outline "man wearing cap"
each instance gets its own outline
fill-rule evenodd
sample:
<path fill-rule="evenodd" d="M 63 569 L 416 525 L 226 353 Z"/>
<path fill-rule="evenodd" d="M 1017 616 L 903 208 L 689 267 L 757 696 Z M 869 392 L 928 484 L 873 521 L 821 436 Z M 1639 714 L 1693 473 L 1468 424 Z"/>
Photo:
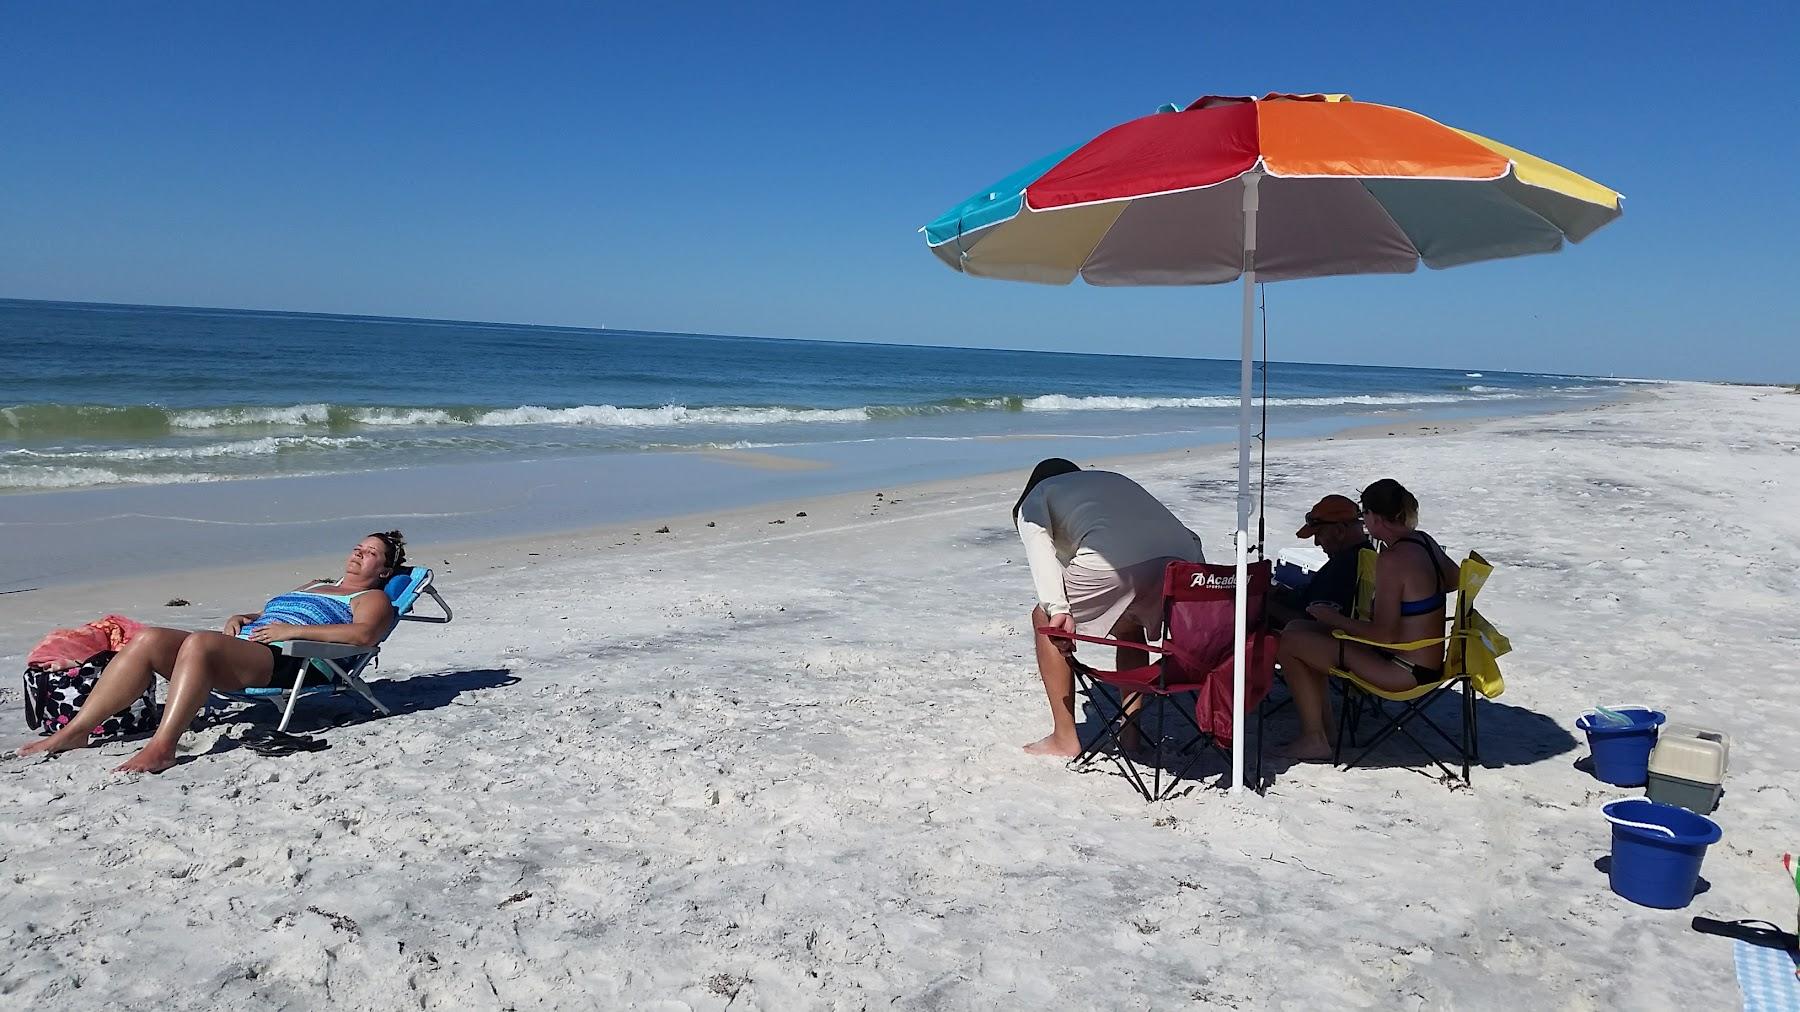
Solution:
<path fill-rule="evenodd" d="M 1298 538 L 1309 538 L 1329 557 L 1305 586 L 1279 594 L 1270 601 L 1271 616 L 1280 624 L 1306 617 L 1306 608 L 1313 604 L 1325 604 L 1348 616 L 1353 610 L 1357 590 L 1358 558 L 1361 549 L 1372 547 L 1362 526 L 1362 514 L 1356 503 L 1345 496 L 1333 494 L 1321 499 L 1306 513 L 1304 525 L 1295 533 Z"/>

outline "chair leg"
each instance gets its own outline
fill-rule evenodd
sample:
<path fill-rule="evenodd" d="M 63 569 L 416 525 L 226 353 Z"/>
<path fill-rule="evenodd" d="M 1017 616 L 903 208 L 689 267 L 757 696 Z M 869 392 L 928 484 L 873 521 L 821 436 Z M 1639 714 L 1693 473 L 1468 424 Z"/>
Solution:
<path fill-rule="evenodd" d="M 1078 668 L 1074 670 L 1077 692 L 1089 700 L 1101 718 L 1100 732 L 1071 760 L 1069 765 L 1076 768 L 1085 767 L 1117 735 L 1114 726 L 1127 711 L 1125 706 L 1115 706 L 1101 684 Z M 1129 697 L 1121 697 L 1121 703 L 1129 705 Z"/>
<path fill-rule="evenodd" d="M 1342 751 L 1350 726 L 1350 712 L 1353 705 L 1355 688 L 1346 684 L 1344 696 L 1339 708 L 1338 734 L 1333 750 L 1333 765 L 1340 765 Z"/>
<path fill-rule="evenodd" d="M 1157 737 L 1155 749 L 1156 762 L 1153 772 L 1153 778 L 1156 797 L 1160 799 L 1162 795 L 1162 789 L 1161 785 L 1163 769 L 1163 756 L 1165 740 L 1165 718 L 1167 708 L 1163 699 L 1157 698 Z"/>
<path fill-rule="evenodd" d="M 1471 756 L 1473 748 L 1473 738 L 1472 733 L 1474 718 L 1473 714 L 1474 702 L 1472 687 L 1466 679 L 1463 685 L 1463 746 L 1462 750 L 1463 766 L 1463 777 L 1465 784 L 1471 783 Z"/>
<path fill-rule="evenodd" d="M 1176 710 L 1193 734 L 1193 743 L 1189 748 L 1192 754 L 1178 769 L 1171 770 L 1172 778 L 1164 797 L 1170 796 L 1182 780 L 1190 779 L 1189 774 L 1205 755 L 1205 748 L 1209 746 L 1220 752 L 1217 740 L 1201 729 L 1193 714 L 1193 707 L 1184 707 Z M 1165 703 L 1174 703 L 1173 697 L 1162 697 Z M 1228 761 L 1230 753 L 1223 753 Z M 1198 696 L 1196 692 L 1195 704 L 1198 705 Z"/>
<path fill-rule="evenodd" d="M 346 670 L 335 664 L 331 665 L 341 681 L 355 692 L 383 716 L 391 716 L 392 711 L 377 699 L 368 684 L 360 678 L 361 673 L 376 655 L 370 654 L 364 656 L 363 660 L 353 668 Z"/>
<path fill-rule="evenodd" d="M 1445 778 L 1452 780 L 1456 779 L 1456 773 L 1440 759 L 1438 755 L 1411 733 L 1403 722 L 1394 729 L 1405 737 L 1434 764 L 1441 770 Z M 1460 742 L 1452 738 L 1424 713 L 1422 706 L 1413 716 L 1425 722 L 1450 748 L 1453 752 L 1460 755 L 1461 751 Z"/>
<path fill-rule="evenodd" d="M 1110 757 L 1138 793 L 1147 803 L 1156 800 L 1156 793 L 1161 787 L 1147 786 L 1143 775 L 1137 765 L 1125 751 L 1121 740 L 1125 729 L 1136 727 L 1142 740 L 1142 730 L 1132 709 L 1134 703 L 1141 703 L 1143 693 L 1123 695 L 1116 722 L 1108 726 L 1109 742 L 1114 747 Z"/>
<path fill-rule="evenodd" d="M 311 668 L 310 662 L 302 665 L 296 676 L 295 683 L 290 690 L 288 698 L 283 715 L 277 726 L 277 732 L 285 732 L 292 718 L 296 704 L 306 680 L 307 675 Z"/>
<path fill-rule="evenodd" d="M 1093 680 L 1087 677 L 1080 667 L 1072 666 L 1072 672 L 1076 695 L 1086 697 L 1098 713 L 1103 706 L 1110 707 L 1112 703 L 1096 686 Z M 1110 725 L 1117 715 L 1102 714 L 1102 734 L 1095 737 L 1091 743 L 1083 747 L 1076 757 L 1070 760 L 1069 766 L 1079 768 L 1085 765 L 1099 749 L 1099 743 L 1104 740 L 1104 729 Z"/>
<path fill-rule="evenodd" d="M 1476 763 L 1481 763 L 1480 750 L 1479 719 L 1480 701 L 1472 696 L 1470 700 L 1471 751 Z M 1469 689 L 1473 691 L 1472 681 L 1469 685 Z"/>
<path fill-rule="evenodd" d="M 1110 756 L 1120 773 L 1146 801 L 1154 800 L 1154 794 L 1130 758 L 1117 746 L 1124 729 L 1136 723 L 1130 709 L 1140 694 L 1124 694 L 1117 708 L 1113 708 L 1111 701 L 1095 679 L 1078 673 L 1078 682 L 1082 687 L 1080 691 L 1096 704 L 1096 708 L 1112 709 L 1111 713 L 1102 715 L 1103 723 L 1100 733 L 1068 765 L 1074 769 L 1084 768 L 1110 744 L 1116 747 Z"/>
<path fill-rule="evenodd" d="M 371 688 L 360 676 L 376 655 L 368 654 L 356 665 L 347 669 L 334 660 L 325 660 L 321 662 L 329 669 L 332 680 L 339 686 L 350 689 L 382 716 L 392 716 L 392 711 L 375 696 Z M 284 716 L 277 730 L 285 731 L 293 713 L 298 696 L 304 683 L 307 669 L 303 669 L 289 698 Z"/>
<path fill-rule="evenodd" d="M 1342 765 L 1348 769 L 1360 764 L 1369 755 L 1397 733 L 1402 735 L 1440 769 L 1448 780 L 1458 780 L 1456 771 L 1445 764 L 1443 760 L 1405 726 L 1416 718 L 1422 721 L 1449 747 L 1457 752 L 1462 764 L 1462 780 L 1464 784 L 1471 784 L 1469 765 L 1473 750 L 1474 721 L 1470 713 L 1472 701 L 1466 694 L 1469 688 L 1468 679 L 1456 679 L 1442 684 L 1426 695 L 1414 700 L 1384 726 L 1356 758 Z M 1459 737 L 1451 737 L 1426 712 L 1430 705 L 1447 693 L 1456 691 L 1459 687 L 1466 692 L 1461 702 L 1462 719 Z"/>
<path fill-rule="evenodd" d="M 1265 736 L 1265 722 L 1268 705 L 1268 699 L 1266 695 L 1258 708 L 1257 735 L 1257 749 L 1255 773 L 1256 789 L 1259 794 L 1263 791 L 1263 760 Z"/>
<path fill-rule="evenodd" d="M 1346 769 L 1356 766 L 1395 733 L 1404 731 L 1404 724 L 1420 711 L 1423 704 L 1427 703 L 1436 696 L 1435 692 L 1410 702 L 1400 714 L 1392 718 L 1376 735 L 1356 758 L 1345 765 Z M 1414 743 L 1429 755 L 1429 751 L 1414 739 Z M 1408 738 L 1413 737 L 1407 732 Z"/>

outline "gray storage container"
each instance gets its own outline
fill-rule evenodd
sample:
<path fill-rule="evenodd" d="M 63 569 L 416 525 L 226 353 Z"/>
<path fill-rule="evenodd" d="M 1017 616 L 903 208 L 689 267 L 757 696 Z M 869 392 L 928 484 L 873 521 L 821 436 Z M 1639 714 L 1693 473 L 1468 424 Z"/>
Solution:
<path fill-rule="evenodd" d="M 1722 732 L 1682 725 L 1665 725 L 1660 732 L 1648 764 L 1647 795 L 1651 801 L 1678 806 L 1703 815 L 1711 813 L 1717 806 L 1728 761 L 1729 737 Z"/>

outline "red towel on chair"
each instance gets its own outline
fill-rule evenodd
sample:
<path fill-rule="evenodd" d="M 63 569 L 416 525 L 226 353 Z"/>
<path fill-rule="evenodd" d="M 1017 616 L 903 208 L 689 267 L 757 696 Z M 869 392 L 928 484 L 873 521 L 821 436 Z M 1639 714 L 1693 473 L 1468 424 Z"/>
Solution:
<path fill-rule="evenodd" d="M 1223 663 L 1209 672 L 1204 689 L 1198 693 L 1195 713 L 1196 721 L 1202 730 L 1212 735 L 1222 747 L 1229 746 L 1232 736 L 1234 658 L 1228 654 Z M 1246 642 L 1245 706 L 1246 722 L 1271 689 L 1278 637 L 1268 632 L 1252 632 Z"/>
<path fill-rule="evenodd" d="M 119 615 L 109 615 L 79 627 L 52 630 L 27 656 L 27 666 L 60 670 L 78 666 L 98 653 L 120 650 L 144 625 Z"/>

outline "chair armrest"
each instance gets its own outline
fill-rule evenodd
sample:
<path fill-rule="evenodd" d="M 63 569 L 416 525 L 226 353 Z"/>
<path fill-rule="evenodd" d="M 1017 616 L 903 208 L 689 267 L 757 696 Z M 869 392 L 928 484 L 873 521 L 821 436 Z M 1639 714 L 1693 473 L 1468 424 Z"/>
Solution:
<path fill-rule="evenodd" d="M 1157 645 L 1135 642 L 1123 641 L 1107 638 L 1090 636 L 1066 632 L 1056 627 L 1045 626 L 1035 628 L 1038 633 L 1054 639 L 1075 640 L 1133 650 L 1141 650 L 1158 653 L 1168 653 L 1167 648 Z"/>
<path fill-rule="evenodd" d="M 372 653 L 379 649 L 379 645 L 373 646 L 364 646 L 303 640 L 290 640 L 273 643 L 284 655 L 293 657 L 332 660 Z"/>
<path fill-rule="evenodd" d="M 423 594 L 431 598 L 442 613 L 442 616 L 420 615 L 409 612 L 400 616 L 399 621 L 421 622 L 439 624 L 446 624 L 452 621 L 453 614 L 450 607 L 434 586 L 427 584 L 423 589 Z"/>
<path fill-rule="evenodd" d="M 1333 629 L 1332 634 L 1335 639 L 1357 643 L 1394 651 L 1407 651 L 1420 649 L 1447 641 L 1449 637 L 1443 636 L 1397 643 L 1384 642 L 1355 636 L 1342 629 Z"/>

